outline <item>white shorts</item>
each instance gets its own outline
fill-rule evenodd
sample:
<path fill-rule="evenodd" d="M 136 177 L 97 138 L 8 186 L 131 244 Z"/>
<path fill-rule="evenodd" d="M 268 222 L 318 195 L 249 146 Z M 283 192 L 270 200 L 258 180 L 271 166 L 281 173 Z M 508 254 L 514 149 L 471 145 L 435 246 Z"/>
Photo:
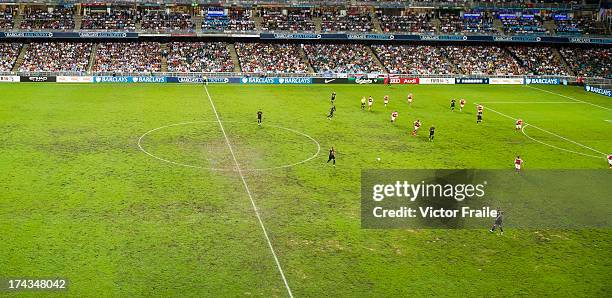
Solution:
<path fill-rule="evenodd" d="M 416 131 L 420 128 L 418 126 L 414 126 L 414 130 Z"/>
<path fill-rule="evenodd" d="M 522 125 L 516 125 L 516 129 L 522 129 Z"/>
<path fill-rule="evenodd" d="M 464 106 L 464 104 L 461 104 L 460 107 L 463 108 Z"/>
<path fill-rule="evenodd" d="M 391 121 L 395 121 L 396 117 L 391 117 Z"/>
<path fill-rule="evenodd" d="M 370 107 L 374 104 L 372 103 L 368 103 L 368 107 L 369 105 Z"/>
<path fill-rule="evenodd" d="M 610 159 L 608 159 L 609 166 L 610 165 L 612 165 L 612 160 Z"/>
<path fill-rule="evenodd" d="M 521 169 L 521 165 L 519 164 L 515 164 L 515 168 L 516 170 L 520 170 Z"/>

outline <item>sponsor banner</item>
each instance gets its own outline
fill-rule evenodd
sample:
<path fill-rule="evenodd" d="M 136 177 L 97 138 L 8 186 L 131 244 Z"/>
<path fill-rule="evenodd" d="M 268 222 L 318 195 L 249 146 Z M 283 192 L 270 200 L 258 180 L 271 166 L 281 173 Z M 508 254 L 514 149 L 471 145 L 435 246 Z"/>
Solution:
<path fill-rule="evenodd" d="M 419 78 L 419 84 L 455 84 L 455 78 Z"/>
<path fill-rule="evenodd" d="M 349 83 L 347 79 L 348 78 L 314 78 L 313 80 L 313 84 L 347 84 Z"/>
<path fill-rule="evenodd" d="M 516 85 L 520 85 L 524 84 L 524 79 L 522 78 L 489 78 L 489 84 L 501 84 Z"/>
<path fill-rule="evenodd" d="M 11 32 L 0 32 L 0 38 L 111 38 L 115 39 L 120 38 L 138 38 L 138 33 L 132 32 L 42 32 L 44 31 L 29 32 L 25 31 L 21 32 L 17 32 L 13 31 Z"/>
<path fill-rule="evenodd" d="M 526 78 L 525 80 L 525 84 L 540 84 L 557 85 L 561 83 L 561 80 L 558 78 Z"/>
<path fill-rule="evenodd" d="M 593 170 L 527 170 L 518 175 L 513 169 L 493 170 L 458 169 L 454 170 L 436 169 L 432 170 L 402 169 L 385 170 L 381 169 L 361 170 L 361 227 L 367 229 L 393 229 L 398 228 L 421 229 L 425 228 L 440 229 L 483 229 L 491 228 L 495 222 L 499 226 L 517 228 L 551 229 L 566 228 L 612 228 L 612 206 L 609 202 L 612 192 L 609 182 L 612 177 L 612 172 L 607 169 Z"/>
<path fill-rule="evenodd" d="M 134 76 L 136 77 L 128 76 L 97 76 L 93 78 L 93 82 L 98 83 L 163 83 L 167 82 L 166 77 L 144 76 Z"/>
<path fill-rule="evenodd" d="M 393 84 L 419 84 L 419 78 L 414 77 L 412 78 L 406 78 L 394 77 L 390 77 L 384 81 L 386 82 L 384 83 Z"/>
<path fill-rule="evenodd" d="M 594 93 L 610 97 L 612 97 L 612 90 L 608 89 L 601 88 L 588 85 L 585 86 L 585 91 Z"/>
<path fill-rule="evenodd" d="M 279 78 L 267 77 L 244 77 L 240 79 L 240 83 L 245 84 L 312 84 L 313 79 L 308 77 L 289 77 L 285 78 L 283 77 Z"/>
<path fill-rule="evenodd" d="M 20 77 L 18 76 L 0 76 L 0 83 L 15 82 L 20 82 Z"/>
<path fill-rule="evenodd" d="M 532 35 L 503 36 L 489 35 L 431 35 L 427 34 L 419 35 L 389 34 L 369 34 L 365 33 L 357 34 L 340 34 L 334 33 L 326 34 L 304 33 L 261 33 L 259 39 L 292 39 L 301 40 L 312 39 L 343 40 L 410 40 L 433 41 L 438 41 L 442 42 L 449 41 L 455 41 L 459 42 L 466 41 L 491 42 L 511 42 L 515 43 L 519 42 L 544 43 L 577 43 L 600 44 L 612 44 L 612 38 L 571 37 L 536 36 Z"/>
<path fill-rule="evenodd" d="M 92 83 L 93 81 L 93 77 L 91 76 L 57 76 L 56 78 L 56 82 L 61 83 Z"/>
<path fill-rule="evenodd" d="M 489 84 L 489 79 L 487 78 L 456 78 L 455 81 L 456 84 Z"/>
<path fill-rule="evenodd" d="M 20 76 L 20 82 L 54 82 L 56 81 L 56 77 L 54 76 Z"/>
<path fill-rule="evenodd" d="M 358 78 L 348 78 L 348 83 L 351 84 L 384 84 L 385 82 L 385 78 L 381 78 L 377 77 L 378 78 L 356 77 Z"/>
<path fill-rule="evenodd" d="M 201 77 L 167 77 L 165 82 L 172 83 L 187 83 L 198 84 L 204 83 L 204 79 Z M 228 83 L 230 82 L 230 78 L 222 77 L 208 77 L 207 79 L 208 83 L 216 84 L 220 83 L 221 84 Z"/>

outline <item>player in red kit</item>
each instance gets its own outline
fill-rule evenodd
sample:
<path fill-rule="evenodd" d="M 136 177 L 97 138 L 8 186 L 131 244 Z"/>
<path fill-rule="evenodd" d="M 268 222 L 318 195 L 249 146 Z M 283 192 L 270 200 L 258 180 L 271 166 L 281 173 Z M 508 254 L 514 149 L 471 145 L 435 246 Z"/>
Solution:
<path fill-rule="evenodd" d="M 385 107 L 388 105 L 389 101 L 389 97 L 390 96 L 386 95 L 384 97 L 384 103 Z"/>
<path fill-rule="evenodd" d="M 516 173 L 517 171 L 518 173 L 521 169 L 521 168 L 523 161 L 520 157 L 520 156 L 517 155 L 514 162 L 515 166 Z"/>
<path fill-rule="evenodd" d="M 607 156 L 608 164 L 609 164 L 609 168 L 612 168 L 612 154 L 611 154 Z"/>
<path fill-rule="evenodd" d="M 412 136 L 416 136 L 417 134 L 417 132 L 421 125 L 420 120 L 417 119 L 414 123 L 414 129 L 412 133 Z"/>
<path fill-rule="evenodd" d="M 407 98 L 408 100 L 408 104 L 411 105 L 413 100 L 413 96 L 412 93 L 409 93 Z"/>
<path fill-rule="evenodd" d="M 461 112 L 466 103 L 465 99 L 461 98 L 463 99 L 460 99 L 460 110 Z"/>
<path fill-rule="evenodd" d="M 519 118 L 518 120 L 517 118 L 515 129 L 518 131 L 522 129 L 523 121 L 523 120 Z"/>
<path fill-rule="evenodd" d="M 398 115 L 398 113 L 399 112 L 395 111 L 391 113 L 391 121 L 392 123 L 395 122 L 396 119 Z"/>

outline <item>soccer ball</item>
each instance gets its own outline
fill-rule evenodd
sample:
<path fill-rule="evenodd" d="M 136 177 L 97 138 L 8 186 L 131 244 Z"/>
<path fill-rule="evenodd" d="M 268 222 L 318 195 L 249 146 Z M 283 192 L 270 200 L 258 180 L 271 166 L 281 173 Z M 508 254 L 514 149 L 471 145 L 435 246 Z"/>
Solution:
<path fill-rule="evenodd" d="M 377 157 L 377 161 L 380 161 L 382 159 L 379 157 Z"/>

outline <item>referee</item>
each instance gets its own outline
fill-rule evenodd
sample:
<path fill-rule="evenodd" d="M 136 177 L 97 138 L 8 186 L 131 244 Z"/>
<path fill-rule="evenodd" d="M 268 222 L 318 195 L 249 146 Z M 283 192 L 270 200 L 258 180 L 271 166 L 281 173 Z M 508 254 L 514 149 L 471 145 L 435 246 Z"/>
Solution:
<path fill-rule="evenodd" d="M 336 163 L 336 159 L 335 156 L 336 152 L 334 148 L 335 147 L 331 147 L 329 151 L 329 157 L 327 163 L 330 163 L 328 162 L 333 161 L 333 165 L 335 168 Z"/>

